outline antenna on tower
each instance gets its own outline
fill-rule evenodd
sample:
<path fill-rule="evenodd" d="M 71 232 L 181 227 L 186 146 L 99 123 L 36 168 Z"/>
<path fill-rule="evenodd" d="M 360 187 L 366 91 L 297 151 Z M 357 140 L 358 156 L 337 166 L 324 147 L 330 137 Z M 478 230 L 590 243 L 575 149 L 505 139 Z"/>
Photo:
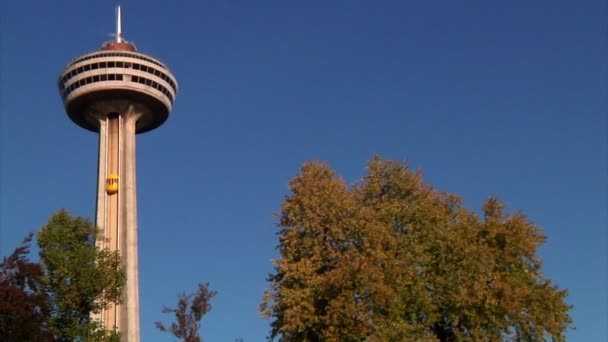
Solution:
<path fill-rule="evenodd" d="M 122 40 L 121 21 L 121 9 L 120 5 L 117 6 L 116 17 L 116 42 L 121 44 Z"/>
<path fill-rule="evenodd" d="M 102 50 L 122 50 L 135 51 L 137 50 L 134 44 L 124 39 L 122 35 L 122 25 L 121 6 L 117 4 L 115 13 L 116 17 L 115 33 L 111 33 L 110 36 L 114 37 L 114 39 L 108 42 L 102 43 Z"/>

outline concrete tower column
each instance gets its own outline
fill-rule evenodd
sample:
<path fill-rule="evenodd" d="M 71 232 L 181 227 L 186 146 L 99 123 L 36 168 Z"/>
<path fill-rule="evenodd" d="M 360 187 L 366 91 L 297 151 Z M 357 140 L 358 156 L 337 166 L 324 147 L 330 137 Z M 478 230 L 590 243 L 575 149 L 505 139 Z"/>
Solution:
<path fill-rule="evenodd" d="M 120 219 L 120 224 L 125 227 L 120 244 L 123 264 L 127 276 L 124 297 L 124 301 L 120 315 L 120 329 L 127 341 L 139 342 L 139 303 L 138 280 L 138 255 L 137 251 L 138 241 L 137 208 L 136 175 L 136 123 L 141 114 L 136 112 L 131 104 L 127 112 L 121 116 L 120 145 L 120 174 L 119 178 L 124 180 L 119 191 L 120 205 L 119 209 Z"/>
<path fill-rule="evenodd" d="M 126 284 L 122 297 L 123 303 L 119 305 L 111 304 L 109 308 L 94 318 L 100 319 L 107 328 L 116 328 L 121 334 L 122 340 L 132 342 L 139 342 L 139 305 L 138 282 L 137 225 L 136 161 L 136 123 L 141 116 L 131 104 L 124 106 L 108 106 L 107 110 L 121 108 L 123 112 L 114 112 L 106 114 L 100 120 L 98 183 L 97 206 L 97 225 L 101 230 L 103 238 L 98 239 L 98 246 L 119 252 L 123 268 L 126 274 Z M 111 193 L 107 191 L 107 181 L 110 174 L 118 176 L 118 193 Z"/>
<path fill-rule="evenodd" d="M 99 134 L 98 157 L 98 180 L 97 187 L 96 210 L 96 224 L 99 229 L 101 229 L 101 237 L 97 238 L 96 243 L 99 248 L 107 248 L 107 243 L 105 239 L 108 234 L 105 229 L 106 227 L 105 221 L 106 203 L 106 179 L 107 175 L 106 162 L 106 158 L 107 148 L 106 144 L 107 140 L 107 127 L 105 118 L 99 120 Z"/>

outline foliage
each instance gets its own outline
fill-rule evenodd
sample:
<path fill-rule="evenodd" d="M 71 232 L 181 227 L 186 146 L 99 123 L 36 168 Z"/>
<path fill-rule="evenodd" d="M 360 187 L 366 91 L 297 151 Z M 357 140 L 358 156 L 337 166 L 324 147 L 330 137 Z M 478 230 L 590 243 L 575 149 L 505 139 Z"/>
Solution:
<path fill-rule="evenodd" d="M 52 216 L 46 225 L 42 227 L 38 234 L 38 243 L 40 250 L 40 262 L 45 275 L 44 280 L 45 291 L 48 295 L 50 314 L 48 326 L 59 341 L 110 341 L 118 339 L 115 332 L 104 329 L 100 322 L 91 318 L 91 313 L 99 313 L 113 302 L 120 302 L 120 297 L 125 281 L 125 275 L 121 268 L 120 259 L 118 253 L 97 248 L 95 244 L 97 230 L 91 222 L 79 217 L 72 217 L 66 210 L 61 210 Z"/>
<path fill-rule="evenodd" d="M 280 258 L 274 261 L 275 273 L 269 276 L 271 287 L 265 294 L 260 310 L 266 318 L 274 318 L 270 338 L 285 341 L 485 341 L 508 340 L 525 341 L 564 340 L 563 334 L 570 324 L 569 307 L 564 301 L 568 292 L 559 289 L 542 275 L 537 249 L 546 239 L 541 230 L 521 213 L 506 214 L 504 204 L 492 196 L 483 205 L 483 218 L 464 207 L 459 196 L 437 191 L 423 181 L 420 172 L 411 171 L 406 164 L 375 158 L 368 163 L 367 176 L 351 188 L 326 165 L 318 162 L 306 163 L 290 184 L 291 195 L 283 202 L 280 217 L 279 246 Z"/>
<path fill-rule="evenodd" d="M 204 284 L 200 283 L 196 292 L 188 294 L 182 293 L 178 294 L 178 302 L 176 308 L 163 307 L 162 313 L 173 313 L 175 316 L 175 321 L 168 327 L 161 322 L 154 323 L 158 329 L 163 332 L 167 332 L 172 334 L 183 342 L 202 342 L 199 332 L 202 318 L 211 310 L 210 301 L 218 292 L 209 290 L 209 283 Z"/>
<path fill-rule="evenodd" d="M 46 293 L 42 289 L 42 279 L 43 273 L 39 264 L 29 261 L 27 257 L 29 253 L 32 236 L 30 233 L 24 240 L 20 246 L 16 248 L 12 254 L 4 258 L 0 266 L 0 334 L 5 342 L 36 341 L 53 341 L 52 336 L 45 325 L 49 312 Z"/>
<path fill-rule="evenodd" d="M 119 337 L 116 332 L 104 329 L 99 322 L 92 319 L 90 313 L 97 313 L 111 302 L 119 301 L 125 278 L 117 253 L 98 249 L 95 245 L 97 230 L 89 221 L 78 217 L 74 218 L 67 211 L 61 210 L 52 216 L 46 225 L 41 228 L 38 235 L 38 244 L 40 251 L 40 263 L 30 262 L 28 256 L 33 234 L 28 235 L 21 245 L 9 256 L 4 258 L 0 266 L 0 335 L 3 341 L 11 342 L 15 341 L 118 341 Z"/>

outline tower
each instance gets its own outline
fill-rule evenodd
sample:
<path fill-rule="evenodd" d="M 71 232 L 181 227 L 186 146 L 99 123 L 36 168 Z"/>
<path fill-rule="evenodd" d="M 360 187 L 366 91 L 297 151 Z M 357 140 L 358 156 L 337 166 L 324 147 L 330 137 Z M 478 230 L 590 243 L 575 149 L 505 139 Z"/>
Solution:
<path fill-rule="evenodd" d="M 135 46 L 122 38 L 121 21 L 121 9 L 117 6 L 116 31 L 116 40 L 102 44 L 101 50 L 78 57 L 68 64 L 59 77 L 58 87 L 67 113 L 71 120 L 82 128 L 99 133 L 96 222 L 104 237 L 98 241 L 98 245 L 120 253 L 121 261 L 126 273 L 127 281 L 123 295 L 123 304 L 114 305 L 100 314 L 99 318 L 108 329 L 117 328 L 123 341 L 139 342 L 139 301 L 138 286 L 137 213 L 135 135 L 155 129 L 165 122 L 171 110 L 177 91 L 177 81 L 165 64 L 152 57 L 138 52 Z"/>

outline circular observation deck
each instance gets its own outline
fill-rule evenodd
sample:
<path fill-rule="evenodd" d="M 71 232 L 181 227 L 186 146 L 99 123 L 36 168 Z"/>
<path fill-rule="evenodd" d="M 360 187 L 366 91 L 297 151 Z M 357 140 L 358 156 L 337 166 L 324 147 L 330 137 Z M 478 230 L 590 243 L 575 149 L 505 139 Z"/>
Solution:
<path fill-rule="evenodd" d="M 132 45 L 123 43 L 108 43 L 99 51 L 81 56 L 72 61 L 65 69 L 59 77 L 58 86 L 67 112 L 72 121 L 84 128 L 95 132 L 99 132 L 99 121 L 112 113 L 124 113 L 130 106 L 141 115 L 136 124 L 136 132 L 141 133 L 153 130 L 165 122 L 171 110 L 178 88 L 176 79 L 165 65 L 159 61 L 147 55 L 136 52 Z"/>

